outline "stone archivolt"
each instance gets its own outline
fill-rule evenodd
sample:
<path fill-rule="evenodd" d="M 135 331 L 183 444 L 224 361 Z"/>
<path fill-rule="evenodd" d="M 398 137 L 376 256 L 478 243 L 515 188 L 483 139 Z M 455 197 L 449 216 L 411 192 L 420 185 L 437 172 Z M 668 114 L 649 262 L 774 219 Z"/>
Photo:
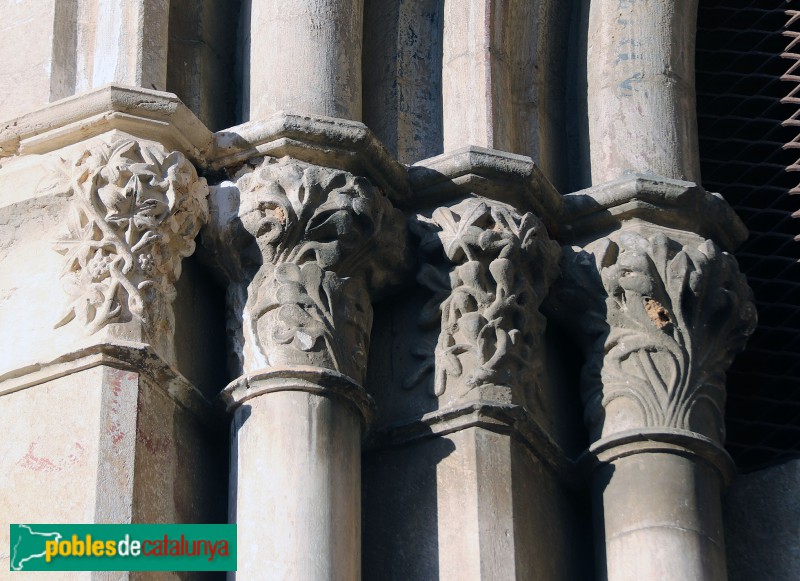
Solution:
<path fill-rule="evenodd" d="M 140 322 L 154 347 L 161 352 L 171 354 L 174 319 L 171 304 L 176 297 L 174 284 L 180 275 L 182 258 L 191 255 L 195 248 L 195 239 L 200 227 L 208 219 L 206 179 L 199 178 L 192 164 L 180 152 L 169 152 L 156 142 L 121 138 L 100 141 L 77 153 L 68 160 L 58 158 L 52 165 L 49 179 L 40 185 L 40 191 L 71 198 L 66 231 L 53 248 L 65 257 L 61 279 L 71 302 L 56 324 L 57 328 L 76 320 L 90 335 L 112 323 Z"/>
<path fill-rule="evenodd" d="M 359 382 L 363 382 L 372 318 L 370 291 L 378 291 L 402 272 L 405 258 L 405 222 L 401 213 L 393 208 L 387 197 L 366 179 L 344 171 L 316 166 L 296 161 L 265 158 L 259 165 L 239 178 L 237 185 L 241 201 L 238 215 L 244 230 L 259 250 L 249 268 L 258 267 L 252 274 L 245 293 L 236 290 L 233 300 L 244 314 L 241 344 L 234 350 L 243 354 L 244 370 L 263 367 L 310 366 L 334 370 Z"/>
<path fill-rule="evenodd" d="M 468 198 L 450 207 L 437 208 L 430 216 L 418 215 L 413 225 L 421 240 L 421 250 L 427 261 L 420 269 L 417 281 L 434 293 L 422 311 L 419 321 L 420 327 L 440 330 L 434 347 L 423 343 L 413 352 L 424 361 L 403 385 L 411 389 L 432 373 L 432 395 L 458 399 L 476 396 L 504 403 L 521 403 L 527 400 L 520 391 L 537 385 L 541 366 L 539 351 L 545 320 L 538 309 L 557 270 L 558 245 L 550 240 L 541 221 L 531 213 L 521 214 L 508 205 L 483 198 Z"/>
<path fill-rule="evenodd" d="M 566 294 L 584 306 L 577 314 L 567 306 L 563 310 L 588 343 L 588 361 L 583 370 L 582 389 L 586 421 L 594 440 L 630 429 L 665 428 L 697 432 L 721 444 L 724 439 L 725 372 L 755 327 L 756 317 L 751 292 L 732 255 L 720 250 L 714 242 L 690 233 L 652 227 L 640 230 L 622 230 L 581 247 L 566 247 L 562 261 L 563 283 L 569 286 Z"/>

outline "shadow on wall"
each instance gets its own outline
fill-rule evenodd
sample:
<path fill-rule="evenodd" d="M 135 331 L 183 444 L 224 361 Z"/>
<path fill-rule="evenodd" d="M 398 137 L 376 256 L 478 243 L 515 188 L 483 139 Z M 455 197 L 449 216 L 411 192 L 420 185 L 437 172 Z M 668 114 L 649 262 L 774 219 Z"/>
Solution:
<path fill-rule="evenodd" d="M 362 512 L 363 578 L 402 581 L 413 579 L 439 581 L 439 521 L 437 465 L 455 451 L 454 443 L 446 438 L 437 437 L 414 444 L 366 453 L 363 457 Z"/>

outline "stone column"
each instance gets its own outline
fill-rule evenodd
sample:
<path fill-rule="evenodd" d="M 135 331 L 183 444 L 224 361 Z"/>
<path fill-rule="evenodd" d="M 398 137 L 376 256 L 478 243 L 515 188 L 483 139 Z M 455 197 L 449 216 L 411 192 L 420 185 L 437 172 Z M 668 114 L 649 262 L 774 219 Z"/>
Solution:
<path fill-rule="evenodd" d="M 217 192 L 216 220 L 221 244 L 238 263 L 229 292 L 229 322 L 240 375 L 222 394 L 234 417 L 232 427 L 231 520 L 239 525 L 239 576 L 245 579 L 359 579 L 361 569 L 360 442 L 363 429 L 373 413 L 371 400 L 363 388 L 372 317 L 369 291 L 382 288 L 390 271 L 402 268 L 404 253 L 404 220 L 385 195 L 367 180 L 352 173 L 293 160 L 268 158 L 245 167 L 235 185 Z"/>
<path fill-rule="evenodd" d="M 657 0 L 601 0 L 590 4 L 588 43 L 588 110 L 593 188 L 566 197 L 563 240 L 577 245 L 564 252 L 564 285 L 574 291 L 571 303 L 558 296 L 562 316 L 571 320 L 587 351 L 582 385 L 586 420 L 592 438 L 586 462 L 595 463 L 592 478 L 599 575 L 601 579 L 726 579 L 726 567 L 721 511 L 721 490 L 735 468 L 724 450 L 725 371 L 756 323 L 751 291 L 730 252 L 747 237 L 745 227 L 723 200 L 696 185 L 700 177 L 694 89 L 694 53 L 697 1 L 665 2 Z"/>
<path fill-rule="evenodd" d="M 444 152 L 448 152 L 470 145 L 518 153 L 533 153 L 520 150 L 520 139 L 518 123 L 522 122 L 520 104 L 530 99 L 532 73 L 536 56 L 535 42 L 529 36 L 535 28 L 540 2 L 505 0 L 491 2 L 484 0 L 450 0 L 444 3 L 443 50 L 442 65 L 443 137 Z M 524 114 L 526 123 L 535 124 L 536 120 Z"/>
<path fill-rule="evenodd" d="M 539 535 L 544 520 L 558 520 L 556 503 L 549 492 L 547 470 L 536 456 L 509 436 L 524 433 L 523 425 L 534 420 L 527 408 L 536 406 L 543 387 L 542 343 L 545 321 L 537 309 L 554 277 L 558 250 L 538 217 L 498 201 L 477 196 L 418 215 L 417 226 L 425 259 L 417 281 L 434 294 L 422 313 L 437 320 L 420 322 L 439 329 L 436 343 L 405 387 L 420 389 L 427 382 L 432 389 L 430 395 L 438 399 L 439 419 L 432 421 L 434 431 L 450 432 L 445 436 L 454 450 L 437 465 L 439 578 L 444 579 L 497 579 L 558 578 L 558 570 L 539 561 L 547 544 Z M 536 487 L 552 505 L 552 513 L 543 515 L 537 502 L 527 494 L 528 487 Z M 535 450 L 541 442 L 528 443 Z M 430 382 L 420 372 L 431 374 Z"/>
<path fill-rule="evenodd" d="M 670 178 L 699 182 L 700 172 L 695 100 L 694 65 L 697 0 L 593 0 L 590 7 L 588 49 L 588 100 L 592 177 L 592 183 L 596 184 L 619 178 L 626 172 L 650 173 Z"/>
<path fill-rule="evenodd" d="M 564 238 L 573 244 L 564 248 L 562 280 L 552 293 L 557 307 L 552 314 L 573 329 L 584 349 L 586 360 L 582 375 L 582 398 L 591 444 L 582 462 L 591 472 L 598 578 L 611 580 L 660 579 L 727 579 L 720 492 L 736 468 L 724 449 L 725 371 L 754 328 L 756 318 L 752 294 L 733 257 L 724 250 L 741 241 L 744 228 L 727 203 L 692 183 L 637 176 L 565 196 Z"/>
<path fill-rule="evenodd" d="M 318 115 L 356 120 L 361 120 L 361 55 L 363 27 L 363 0 L 252 0 L 249 18 L 249 68 L 245 74 L 245 102 L 249 104 L 249 114 L 245 114 L 246 119 L 254 120 L 266 118 L 280 111 L 308 115 Z"/>
<path fill-rule="evenodd" d="M 170 4 L 169 0 L 77 0 L 78 10 L 75 93 L 112 83 L 162 91 L 166 90 L 168 30 Z"/>

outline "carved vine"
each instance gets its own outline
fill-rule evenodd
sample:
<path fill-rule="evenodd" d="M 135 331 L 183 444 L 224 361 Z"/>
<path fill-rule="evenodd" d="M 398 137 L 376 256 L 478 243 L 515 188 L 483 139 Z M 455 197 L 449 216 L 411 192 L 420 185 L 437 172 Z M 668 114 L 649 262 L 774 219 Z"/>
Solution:
<path fill-rule="evenodd" d="M 586 422 L 596 437 L 624 429 L 647 427 L 665 427 L 699 432 L 722 441 L 724 437 L 725 374 L 735 354 L 743 348 L 756 323 L 752 294 L 733 257 L 722 251 L 711 241 L 697 238 L 684 243 L 656 231 L 646 235 L 633 232 L 624 232 L 601 240 L 586 249 L 567 249 L 562 267 L 567 283 L 587 297 L 575 327 L 591 337 L 589 361 L 584 369 L 583 392 Z M 606 298 L 603 304 L 588 298 L 592 294 Z"/>
<path fill-rule="evenodd" d="M 40 187 L 41 191 L 71 198 L 65 233 L 53 247 L 65 257 L 62 278 L 63 286 L 72 300 L 56 324 L 57 328 L 76 320 L 90 335 L 111 323 L 139 320 L 150 338 L 155 341 L 167 340 L 165 332 L 170 336 L 175 326 L 171 304 L 175 297 L 174 283 L 180 276 L 182 258 L 191 254 L 195 247 L 194 239 L 201 225 L 207 218 L 207 187 L 204 179 L 199 179 L 191 163 L 180 153 L 167 151 L 157 143 L 129 139 L 101 142 L 68 160 L 58 159 L 53 165 L 49 178 Z"/>
<path fill-rule="evenodd" d="M 508 205 L 479 198 L 469 198 L 450 208 L 438 208 L 430 217 L 418 216 L 415 228 L 420 236 L 422 249 L 429 259 L 420 270 L 417 281 L 434 293 L 420 315 L 419 324 L 425 328 L 439 328 L 438 338 L 434 347 L 422 342 L 412 351 L 423 362 L 403 385 L 409 390 L 433 374 L 432 395 L 441 396 L 450 388 L 456 397 L 461 397 L 478 387 L 499 387 L 513 393 L 520 389 L 537 384 L 541 366 L 539 355 L 540 337 L 544 330 L 545 321 L 538 308 L 555 274 L 559 246 L 549 239 L 540 220 L 530 213 L 521 215 Z"/>
<path fill-rule="evenodd" d="M 246 352 L 248 342 L 256 346 L 253 355 L 264 366 L 304 364 L 334 369 L 360 381 L 365 369 L 372 312 L 368 290 L 381 288 L 401 273 L 405 258 L 405 226 L 402 214 L 392 206 L 386 196 L 365 179 L 346 172 L 292 161 L 278 161 L 267 157 L 262 164 L 242 177 L 237 184 L 241 194 L 240 218 L 244 228 L 255 239 L 262 264 L 253 277 L 247 297 L 244 334 L 239 352 Z"/>

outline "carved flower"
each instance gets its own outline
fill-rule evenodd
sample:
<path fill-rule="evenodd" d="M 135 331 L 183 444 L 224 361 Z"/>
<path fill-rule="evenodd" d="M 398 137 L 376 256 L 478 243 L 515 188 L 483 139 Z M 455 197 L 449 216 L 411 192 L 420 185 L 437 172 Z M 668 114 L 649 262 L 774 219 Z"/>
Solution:
<path fill-rule="evenodd" d="M 142 254 L 138 256 L 138 261 L 140 269 L 146 274 L 152 274 L 155 268 L 155 262 L 152 254 L 148 253 L 146 254 Z"/>
<path fill-rule="evenodd" d="M 99 248 L 86 265 L 86 270 L 93 282 L 98 282 L 103 280 L 110 275 L 110 266 L 114 260 L 111 256 L 104 254 Z"/>
<path fill-rule="evenodd" d="M 158 227 L 170 215 L 171 207 L 168 190 L 179 175 L 160 175 L 164 171 L 157 159 L 146 159 L 148 154 L 133 141 L 124 144 L 113 151 L 108 163 L 99 171 L 97 196 L 105 208 L 105 221 L 123 234 L 127 244 L 134 245 L 138 240 L 134 233 Z M 172 160 L 167 156 L 167 162 Z"/>

